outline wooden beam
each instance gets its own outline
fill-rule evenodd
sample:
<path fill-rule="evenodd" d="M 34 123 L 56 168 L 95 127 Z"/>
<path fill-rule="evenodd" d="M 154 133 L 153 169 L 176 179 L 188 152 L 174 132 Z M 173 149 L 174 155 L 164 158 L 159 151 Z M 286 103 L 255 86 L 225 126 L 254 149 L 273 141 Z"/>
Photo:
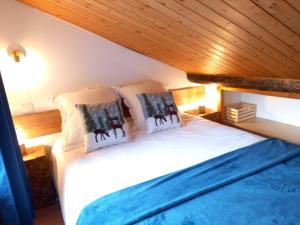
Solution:
<path fill-rule="evenodd" d="M 255 77 L 231 76 L 220 74 L 209 75 L 207 74 L 188 74 L 187 77 L 189 81 L 196 83 L 203 83 L 201 84 L 210 83 L 216 83 L 220 84 L 225 87 L 233 87 L 250 89 L 254 89 L 264 91 L 285 92 L 300 93 L 300 80 L 284 79 L 261 78 Z"/>
<path fill-rule="evenodd" d="M 229 91 L 242 92 L 256 94 L 272 96 L 279 97 L 292 98 L 296 99 L 300 99 L 300 93 L 285 92 L 271 91 L 266 91 L 251 89 L 241 88 L 225 87 L 221 87 L 221 91 Z"/>

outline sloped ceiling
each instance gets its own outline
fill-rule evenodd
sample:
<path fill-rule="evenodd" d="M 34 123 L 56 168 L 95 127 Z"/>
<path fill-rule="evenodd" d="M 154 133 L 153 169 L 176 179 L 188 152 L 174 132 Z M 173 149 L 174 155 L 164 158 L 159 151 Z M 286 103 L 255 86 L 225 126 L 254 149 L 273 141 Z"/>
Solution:
<path fill-rule="evenodd" d="M 223 74 L 264 77 L 300 79 L 300 0 L 294 0 L 153 0 L 20 0 L 20 1 L 40 10 L 62 19 L 129 48 L 181 69 L 189 73 Z"/>

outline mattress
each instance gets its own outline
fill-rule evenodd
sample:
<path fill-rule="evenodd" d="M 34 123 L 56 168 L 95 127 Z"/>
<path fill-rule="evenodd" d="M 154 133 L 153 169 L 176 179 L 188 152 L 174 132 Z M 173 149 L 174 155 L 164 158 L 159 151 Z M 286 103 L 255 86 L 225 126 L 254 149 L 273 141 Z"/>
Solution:
<path fill-rule="evenodd" d="M 82 209 L 91 202 L 105 195 L 122 189 L 169 173 L 192 166 L 199 163 L 245 146 L 258 142 L 265 138 L 201 118 L 185 114 L 183 117 L 184 126 L 180 128 L 168 130 L 150 134 L 145 134 L 139 130 L 131 133 L 133 141 L 119 145 L 112 146 L 86 154 L 82 150 L 83 146 L 68 152 L 62 151 L 63 147 L 63 141 L 60 137 L 54 145 L 52 152 L 54 168 L 55 181 L 58 192 L 64 219 L 66 225 L 73 225 L 75 224 Z"/>

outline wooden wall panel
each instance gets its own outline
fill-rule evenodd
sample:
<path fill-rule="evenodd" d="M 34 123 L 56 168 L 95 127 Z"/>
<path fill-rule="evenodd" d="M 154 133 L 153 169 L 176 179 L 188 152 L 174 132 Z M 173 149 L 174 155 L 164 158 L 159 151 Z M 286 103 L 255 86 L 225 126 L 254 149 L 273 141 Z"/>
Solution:
<path fill-rule="evenodd" d="M 61 116 L 59 110 L 48 110 L 50 111 L 46 111 L 40 112 L 27 114 L 16 116 L 13 117 L 13 120 L 15 128 L 20 128 L 23 132 L 25 134 L 25 138 L 27 139 L 39 137 L 47 135 L 61 132 L 62 125 Z M 129 110 L 129 109 L 125 104 L 123 98 L 121 104 L 123 112 L 123 113 L 126 118 L 131 117 Z"/>
<path fill-rule="evenodd" d="M 170 90 L 172 93 L 176 105 L 183 105 L 196 102 L 197 101 L 201 99 L 204 99 L 205 95 L 205 92 L 204 85 L 200 85 L 202 86 L 184 88 L 180 89 L 176 89 Z"/>
<path fill-rule="evenodd" d="M 52 110 L 50 111 L 41 112 L 17 116 L 13 117 L 14 126 L 17 128 L 21 128 L 25 135 L 28 139 L 42 136 L 50 134 L 57 133 L 61 132 L 61 118 L 60 114 L 58 110 Z"/>
<path fill-rule="evenodd" d="M 42 0 L 18 0 L 22 2 L 88 30 L 124 46 L 191 73 L 204 74 L 223 74 L 290 79 L 300 79 L 300 5 L 298 0 L 166 0 Z"/>

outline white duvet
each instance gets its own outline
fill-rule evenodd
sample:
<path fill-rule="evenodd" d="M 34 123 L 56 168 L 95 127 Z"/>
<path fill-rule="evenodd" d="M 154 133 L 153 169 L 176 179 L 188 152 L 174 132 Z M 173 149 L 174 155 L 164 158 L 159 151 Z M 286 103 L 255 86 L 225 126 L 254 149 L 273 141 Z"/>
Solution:
<path fill-rule="evenodd" d="M 110 147 L 86 154 L 84 154 L 81 148 L 67 152 L 62 152 L 62 139 L 58 139 L 53 148 L 55 182 L 57 187 L 64 219 L 66 225 L 73 225 L 75 224 L 82 209 L 91 202 L 105 195 L 113 192 L 171 172 L 186 168 L 220 155 L 234 150 L 257 142 L 263 140 L 263 138 L 240 130 L 229 127 L 197 117 L 184 115 L 184 120 L 185 124 L 182 128 L 168 130 L 146 135 L 139 132 L 132 133 L 133 141 L 131 142 Z"/>

